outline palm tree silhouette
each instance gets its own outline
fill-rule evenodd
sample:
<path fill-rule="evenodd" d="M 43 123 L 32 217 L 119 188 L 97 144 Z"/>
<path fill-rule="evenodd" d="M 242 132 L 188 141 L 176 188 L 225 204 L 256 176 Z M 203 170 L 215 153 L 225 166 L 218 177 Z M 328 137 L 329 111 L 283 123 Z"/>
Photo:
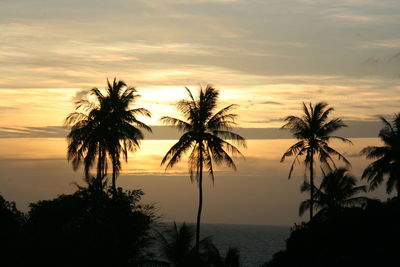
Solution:
<path fill-rule="evenodd" d="M 201 253 L 197 253 L 196 249 L 193 245 L 194 237 L 194 229 L 190 226 L 185 223 L 178 227 L 176 223 L 174 222 L 173 226 L 162 233 L 159 234 L 161 243 L 161 251 L 163 255 L 174 267 L 197 266 L 201 265 L 205 265 L 205 260 L 202 254 L 204 254 L 205 250 L 210 246 L 209 243 L 211 242 L 210 237 L 205 238 L 200 241 L 200 245 Z"/>
<path fill-rule="evenodd" d="M 357 180 L 354 176 L 350 174 L 348 168 L 338 168 L 324 175 L 320 187 L 318 188 L 314 186 L 314 199 L 315 209 L 323 213 L 328 213 L 332 211 L 336 211 L 342 208 L 347 207 L 359 206 L 367 202 L 367 197 L 356 197 L 354 196 L 362 192 L 366 192 L 366 186 L 356 186 Z M 299 214 L 303 215 L 305 211 L 310 208 L 311 201 L 309 199 L 302 202 L 299 208 Z M 311 187 L 310 183 L 304 182 L 301 188 L 301 192 L 311 192 Z"/>
<path fill-rule="evenodd" d="M 94 102 L 84 98 L 76 103 L 76 111 L 70 114 L 65 121 L 65 125 L 72 126 L 71 130 L 67 137 L 68 141 L 68 160 L 72 160 L 74 170 L 77 170 L 83 162 L 85 169 L 85 178 L 89 177 L 89 172 L 97 156 L 97 183 L 99 187 L 103 184 L 103 180 L 107 173 L 107 155 L 112 164 L 112 188 L 115 195 L 116 191 L 116 178 L 120 171 L 121 167 L 120 156 L 122 155 L 127 162 L 128 156 L 128 151 L 134 151 L 140 146 L 140 142 L 144 137 L 139 127 L 151 132 L 151 128 L 136 118 L 137 115 L 151 116 L 150 112 L 146 109 L 142 108 L 130 108 L 131 104 L 139 97 L 134 87 L 128 87 L 123 81 L 114 79 L 112 84 L 107 78 L 107 86 L 105 95 L 97 88 L 91 89 L 90 94 L 95 98 Z"/>
<path fill-rule="evenodd" d="M 394 115 L 392 124 L 384 118 L 380 117 L 385 126 L 380 130 L 379 135 L 384 144 L 383 146 L 369 146 L 362 149 L 360 153 L 364 155 L 369 159 L 377 159 L 366 167 L 362 175 L 362 178 L 366 178 L 370 184 L 370 190 L 373 190 L 383 182 L 384 177 L 388 177 L 386 185 L 386 189 L 389 194 L 394 188 L 396 189 L 398 198 L 400 195 L 400 113 Z"/>
<path fill-rule="evenodd" d="M 173 226 L 162 233 L 159 233 L 161 244 L 161 251 L 164 257 L 175 267 L 198 266 L 233 267 L 240 267 L 240 254 L 238 248 L 229 247 L 225 257 L 221 254 L 217 247 L 212 243 L 212 237 L 210 236 L 200 240 L 199 249 L 199 253 L 193 245 L 194 233 L 194 229 L 185 223 L 179 226 L 174 222 Z"/>
<path fill-rule="evenodd" d="M 198 99 L 195 99 L 190 90 L 185 88 L 189 96 L 190 100 L 182 100 L 177 103 L 177 108 L 182 114 L 185 120 L 166 116 L 160 119 L 166 124 L 175 127 L 184 132 L 177 143 L 171 147 L 162 160 L 161 165 L 166 164 L 166 169 L 171 168 L 180 160 L 185 153 L 191 150 L 189 158 L 189 170 L 191 181 L 195 178 L 198 183 L 199 193 L 199 202 L 196 226 L 196 250 L 199 246 L 200 228 L 200 222 L 202 209 L 203 191 L 202 187 L 203 177 L 203 167 L 205 166 L 208 170 L 212 180 L 214 183 L 214 173 L 213 164 L 224 164 L 236 170 L 236 166 L 233 160 L 229 154 L 243 156 L 237 147 L 226 141 L 225 139 L 233 140 L 238 145 L 247 146 L 243 137 L 231 131 L 237 115 L 230 112 L 236 105 L 230 105 L 214 113 L 219 95 L 219 91 L 208 84 L 205 89 L 200 87 Z"/>
<path fill-rule="evenodd" d="M 334 131 L 346 126 L 340 118 L 329 120 L 328 119 L 329 114 L 335 109 L 331 108 L 328 108 L 328 104 L 324 102 L 320 102 L 313 106 L 310 102 L 308 107 L 303 101 L 303 116 L 299 117 L 295 116 L 288 116 L 284 119 L 286 123 L 281 127 L 289 129 L 295 138 L 299 140 L 286 151 L 281 158 L 282 163 L 286 157 L 295 156 L 289 172 L 288 178 L 290 179 L 296 162 L 299 162 L 299 157 L 305 155 L 305 161 L 306 168 L 309 167 L 310 183 L 310 221 L 313 217 L 314 189 L 314 156 L 318 154 L 320 162 L 330 168 L 330 164 L 336 167 L 335 163 L 331 156 L 337 156 L 339 160 L 344 161 L 346 165 L 350 166 L 350 162 L 341 154 L 328 145 L 329 141 L 333 139 L 337 139 L 346 142 L 351 143 L 351 141 L 342 137 L 331 135 Z"/>

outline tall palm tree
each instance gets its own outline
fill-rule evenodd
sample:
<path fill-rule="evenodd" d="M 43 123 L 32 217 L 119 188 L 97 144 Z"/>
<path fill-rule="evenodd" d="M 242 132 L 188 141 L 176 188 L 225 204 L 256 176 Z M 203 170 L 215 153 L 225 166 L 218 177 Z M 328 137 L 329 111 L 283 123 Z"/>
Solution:
<path fill-rule="evenodd" d="M 395 187 L 398 197 L 400 197 L 400 113 L 394 115 L 392 124 L 383 117 L 381 119 L 385 126 L 380 130 L 379 135 L 380 138 L 384 144 L 383 146 L 369 146 L 364 148 L 360 153 L 364 155 L 369 159 L 375 159 L 364 171 L 361 178 L 366 178 L 370 183 L 370 190 L 374 189 L 382 183 L 386 176 L 388 179 L 386 185 L 387 192 L 390 193 Z"/>
<path fill-rule="evenodd" d="M 357 186 L 357 180 L 354 176 L 350 174 L 348 168 L 338 168 L 324 175 L 319 188 L 314 186 L 314 200 L 315 208 L 321 212 L 328 212 L 338 210 L 345 207 L 359 206 L 366 202 L 368 198 L 362 197 L 356 197 L 354 196 L 362 192 L 366 192 L 366 186 Z M 310 200 L 304 200 L 299 207 L 299 214 L 301 215 L 310 208 Z M 311 187 L 310 183 L 304 182 L 301 188 L 301 192 L 311 192 Z"/>
<path fill-rule="evenodd" d="M 236 114 L 229 113 L 236 105 L 230 105 L 216 112 L 219 91 L 208 84 L 205 89 L 200 87 L 198 98 L 195 98 L 189 89 L 185 88 L 189 96 L 189 100 L 182 100 L 177 103 L 177 108 L 183 114 L 184 120 L 167 116 L 160 118 L 164 123 L 177 128 L 184 132 L 178 142 L 171 147 L 162 160 L 161 165 L 166 164 L 166 169 L 171 168 L 179 161 L 185 153 L 191 150 L 189 158 L 189 170 L 191 181 L 195 178 L 198 183 L 199 193 L 199 203 L 196 223 L 196 250 L 199 245 L 201 213 L 202 211 L 203 191 L 202 187 L 203 179 L 203 167 L 207 168 L 213 182 L 214 182 L 214 171 L 213 167 L 214 163 L 218 165 L 224 164 L 236 170 L 236 166 L 233 160 L 229 154 L 243 156 L 237 147 L 226 141 L 227 138 L 233 141 L 238 145 L 246 146 L 244 138 L 237 134 L 232 132 L 232 128 L 235 123 Z"/>
<path fill-rule="evenodd" d="M 90 101 L 86 98 L 79 101 L 76 104 L 75 112 L 71 113 L 65 120 L 65 125 L 72 126 L 71 130 L 67 137 L 68 141 L 68 160 L 72 160 L 74 170 L 78 169 L 83 162 L 85 169 L 85 176 L 89 178 L 89 172 L 97 156 L 97 182 L 100 186 L 107 173 L 107 157 L 111 161 L 112 167 L 112 188 L 114 193 L 116 193 L 116 178 L 120 171 L 121 167 L 120 156 L 122 155 L 126 162 L 128 157 L 128 151 L 135 151 L 139 146 L 141 141 L 144 137 L 142 132 L 139 127 L 151 132 L 151 128 L 137 119 L 137 115 L 151 116 L 150 112 L 146 109 L 142 108 L 131 108 L 132 103 L 139 97 L 134 87 L 127 87 L 125 82 L 114 79 L 111 84 L 107 78 L 107 83 L 106 94 L 103 94 L 98 88 L 94 88 L 89 92 L 96 100 Z"/>
<path fill-rule="evenodd" d="M 327 119 L 329 115 L 334 109 L 330 107 L 328 109 L 328 104 L 324 102 L 319 102 L 313 107 L 311 103 L 307 106 L 303 101 L 303 110 L 304 114 L 300 117 L 294 116 L 289 116 L 285 118 L 285 124 L 281 127 L 288 129 L 298 141 L 287 150 L 283 155 L 281 159 L 282 163 L 286 157 L 294 156 L 294 159 L 290 169 L 288 178 L 290 179 L 295 165 L 299 161 L 298 157 L 305 155 L 305 166 L 309 168 L 310 182 L 311 187 L 310 194 L 310 221 L 313 217 L 314 191 L 314 156 L 318 155 L 321 163 L 329 167 L 332 165 L 336 167 L 335 163 L 332 156 L 336 156 L 338 159 L 343 161 L 346 165 L 350 166 L 350 162 L 340 153 L 328 145 L 330 140 L 335 139 L 350 143 L 352 142 L 345 138 L 330 134 L 343 127 L 347 127 L 339 117 L 331 120 Z"/>

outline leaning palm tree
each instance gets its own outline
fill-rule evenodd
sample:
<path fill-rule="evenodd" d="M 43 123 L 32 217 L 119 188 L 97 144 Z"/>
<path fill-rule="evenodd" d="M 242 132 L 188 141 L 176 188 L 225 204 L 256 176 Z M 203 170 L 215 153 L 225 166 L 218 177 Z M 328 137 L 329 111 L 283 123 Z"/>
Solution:
<path fill-rule="evenodd" d="M 357 180 L 354 176 L 350 174 L 348 168 L 338 168 L 324 175 L 320 187 L 318 188 L 314 186 L 314 199 L 315 209 L 323 213 L 327 213 L 339 210 L 345 207 L 349 207 L 360 206 L 368 201 L 366 197 L 356 197 L 358 193 L 366 192 L 366 186 L 357 186 Z M 310 208 L 311 200 L 304 200 L 299 207 L 299 214 L 303 215 L 305 211 Z M 310 183 L 304 182 L 301 188 L 301 192 L 311 192 L 311 187 Z"/>
<path fill-rule="evenodd" d="M 379 135 L 384 144 L 383 146 L 369 146 L 364 148 L 360 153 L 364 155 L 369 159 L 375 159 L 364 171 L 361 178 L 366 178 L 370 183 L 370 190 L 373 190 L 381 184 L 386 176 L 387 178 L 386 189 L 389 194 L 395 187 L 398 197 L 400 197 L 400 113 L 394 115 L 394 118 L 392 124 L 383 117 L 381 119 L 385 126 L 380 130 Z"/>
<path fill-rule="evenodd" d="M 287 150 L 283 155 L 281 159 L 282 163 L 286 157 L 294 156 L 294 159 L 290 169 L 288 178 L 290 179 L 294 168 L 294 165 L 299 162 L 299 157 L 305 155 L 305 159 L 306 171 L 309 167 L 310 183 L 311 187 L 310 194 L 310 221 L 313 217 L 314 191 L 314 156 L 318 155 L 320 162 L 330 168 L 331 165 L 336 166 L 332 156 L 336 156 L 338 159 L 343 161 L 346 165 L 350 166 L 350 162 L 340 153 L 331 147 L 328 142 L 333 139 L 337 139 L 351 144 L 351 141 L 345 138 L 333 135 L 332 133 L 341 128 L 346 126 L 340 117 L 328 121 L 328 116 L 334 109 L 330 107 L 328 109 L 328 103 L 320 102 L 314 106 L 310 103 L 308 107 L 304 102 L 303 105 L 303 116 L 299 117 L 295 116 L 289 116 L 285 118 L 285 124 L 281 127 L 288 129 L 298 141 Z"/>
<path fill-rule="evenodd" d="M 134 87 L 127 87 L 123 81 L 116 81 L 115 78 L 112 84 L 107 80 L 107 85 L 106 94 L 103 94 L 98 88 L 94 88 L 89 92 L 96 100 L 90 101 L 86 98 L 81 100 L 76 103 L 76 111 L 70 114 L 65 121 L 65 125 L 72 126 L 71 130 L 67 137 L 68 141 L 68 160 L 72 160 L 74 170 L 78 169 L 81 164 L 84 164 L 86 178 L 90 176 L 89 171 L 97 157 L 97 184 L 101 185 L 103 180 L 107 173 L 107 156 L 112 165 L 112 188 L 114 193 L 116 193 L 116 178 L 120 171 L 121 167 L 120 159 L 121 153 L 126 162 L 128 158 L 128 151 L 135 151 L 139 146 L 141 141 L 144 137 L 142 132 L 139 128 L 152 131 L 147 125 L 137 119 L 136 115 L 150 116 L 150 112 L 146 109 L 142 108 L 131 108 L 132 103 L 139 97 Z"/>
<path fill-rule="evenodd" d="M 188 88 L 185 88 L 189 96 L 189 100 L 182 100 L 177 103 L 177 108 L 182 114 L 184 118 L 183 120 L 171 117 L 162 117 L 161 120 L 166 124 L 175 127 L 184 132 L 177 143 L 171 147 L 162 160 L 161 165 L 166 164 L 166 169 L 171 168 L 179 161 L 185 153 L 191 150 L 189 157 L 189 170 L 191 181 L 195 179 L 198 183 L 199 193 L 199 203 L 196 223 L 196 250 L 199 246 L 200 230 L 200 224 L 202 208 L 203 191 L 202 187 L 203 179 L 203 167 L 207 168 L 213 182 L 214 182 L 214 163 L 218 165 L 224 164 L 236 170 L 236 166 L 231 156 L 238 155 L 243 156 L 239 149 L 224 139 L 229 139 L 241 146 L 246 146 L 244 138 L 237 134 L 232 132 L 232 128 L 235 123 L 236 114 L 229 113 L 236 105 L 230 105 L 216 112 L 219 91 L 208 84 L 204 90 L 200 86 L 199 95 L 196 99 Z"/>

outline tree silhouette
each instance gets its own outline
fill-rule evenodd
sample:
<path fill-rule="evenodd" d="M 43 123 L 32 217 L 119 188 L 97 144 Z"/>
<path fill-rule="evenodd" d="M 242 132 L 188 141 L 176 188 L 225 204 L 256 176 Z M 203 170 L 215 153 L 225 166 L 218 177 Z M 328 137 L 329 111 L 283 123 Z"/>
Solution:
<path fill-rule="evenodd" d="M 15 202 L 6 200 L 0 194 L 0 259 L 2 266 L 20 266 L 21 245 L 25 240 L 23 234 L 23 226 L 26 221 L 27 217 L 21 212 L 17 208 Z"/>
<path fill-rule="evenodd" d="M 366 186 L 356 186 L 357 180 L 354 176 L 350 174 L 348 168 L 338 168 L 324 175 L 320 187 L 318 188 L 314 186 L 314 198 L 313 196 L 315 207 L 313 207 L 323 213 L 328 213 L 332 211 L 337 211 L 345 207 L 359 206 L 367 202 L 367 197 L 356 197 L 354 196 L 362 192 L 366 192 Z M 310 200 L 306 200 L 301 203 L 299 210 L 299 214 L 301 215 L 310 208 Z M 305 181 L 301 188 L 301 192 L 311 192 L 311 185 Z"/>
<path fill-rule="evenodd" d="M 143 194 L 142 190 L 123 191 L 119 187 L 116 195 L 112 195 L 112 190 L 93 193 L 89 188 L 80 188 L 75 193 L 68 195 L 61 195 L 54 199 L 39 201 L 30 205 L 28 220 L 24 227 L 25 238 L 23 243 L 26 250 L 23 254 L 27 256 L 23 259 L 24 264 L 18 266 L 38 265 L 47 266 L 138 266 L 128 262 L 139 261 L 146 257 L 146 250 L 150 245 L 152 239 L 151 232 L 152 224 L 156 218 L 154 214 L 154 207 L 147 205 L 143 205 L 140 201 Z"/>
<path fill-rule="evenodd" d="M 199 244 L 199 251 L 196 250 L 196 246 L 193 246 L 194 233 L 194 229 L 185 223 L 178 227 L 174 221 L 173 226 L 162 233 L 160 233 L 161 247 L 161 251 L 164 257 L 175 267 L 198 266 L 231 267 L 240 267 L 240 258 L 238 249 L 229 247 L 225 257 L 222 257 L 218 249 L 212 242 L 211 237 L 207 237 L 201 240 Z"/>
<path fill-rule="evenodd" d="M 137 119 L 137 115 L 151 116 L 150 112 L 146 109 L 142 108 L 131 108 L 131 104 L 139 97 L 134 87 L 127 87 L 123 81 L 116 81 L 115 78 L 111 84 L 107 78 L 107 86 L 105 96 L 98 88 L 94 88 L 89 92 L 96 99 L 92 102 L 86 98 L 76 102 L 76 111 L 70 114 L 65 121 L 65 125 L 72 126 L 71 130 L 67 137 L 68 141 L 68 160 L 72 160 L 74 170 L 78 169 L 81 164 L 84 163 L 85 173 L 85 177 L 89 177 L 89 172 L 97 156 L 97 179 L 96 183 L 100 189 L 103 184 L 103 180 L 107 173 L 107 156 L 112 164 L 112 186 L 114 194 L 116 194 L 116 178 L 120 171 L 121 167 L 120 156 L 122 155 L 127 162 L 128 156 L 128 151 L 135 151 L 139 146 L 141 141 L 144 137 L 142 132 L 139 127 L 151 132 L 151 128 Z"/>
<path fill-rule="evenodd" d="M 239 267 L 240 265 L 240 253 L 238 249 L 233 247 L 229 247 L 224 258 L 221 254 L 215 245 L 211 243 L 210 245 L 209 252 L 209 258 L 208 262 L 209 262 L 211 266 L 218 267 Z"/>
<path fill-rule="evenodd" d="M 341 128 L 346 126 L 340 118 L 329 120 L 328 119 L 329 114 L 335 109 L 331 108 L 328 108 L 328 103 L 320 102 L 314 106 L 310 103 L 308 107 L 304 102 L 303 105 L 303 116 L 299 117 L 295 116 L 289 116 L 285 118 L 285 124 L 281 127 L 288 129 L 298 141 L 287 150 L 283 155 L 281 159 L 282 163 L 286 157 L 295 156 L 289 172 L 289 180 L 290 178 L 295 164 L 299 161 L 298 157 L 305 155 L 305 161 L 306 169 L 309 168 L 310 182 L 311 187 L 310 192 L 310 221 L 313 217 L 314 191 L 314 156 L 318 154 L 320 162 L 330 168 L 330 164 L 336 167 L 335 163 L 331 156 L 337 156 L 339 160 L 345 161 L 346 165 L 350 165 L 349 161 L 341 154 L 333 148 L 329 146 L 329 140 L 336 139 L 346 142 L 351 143 L 351 141 L 342 137 L 331 135 L 332 133 Z"/>
<path fill-rule="evenodd" d="M 236 165 L 230 155 L 239 155 L 243 156 L 237 147 L 226 141 L 225 139 L 233 140 L 238 145 L 246 146 L 246 143 L 243 137 L 232 132 L 232 127 L 235 123 L 236 114 L 229 113 L 236 105 L 230 105 L 214 113 L 217 106 L 219 91 L 208 84 L 204 90 L 200 86 L 199 95 L 196 99 L 188 88 L 185 88 L 189 96 L 189 100 L 182 100 L 177 103 L 178 110 L 182 113 L 184 120 L 166 116 L 160 119 L 166 124 L 175 127 L 184 132 L 177 143 L 171 147 L 162 160 L 161 165 L 166 164 L 166 169 L 171 168 L 179 161 L 185 153 L 191 150 L 189 158 L 189 170 L 191 181 L 195 178 L 197 180 L 199 189 L 199 202 L 196 226 L 196 250 L 199 246 L 200 226 L 202 207 L 203 191 L 202 187 L 203 177 L 203 167 L 205 166 L 208 170 L 213 182 L 214 182 L 214 173 L 213 164 L 224 164 L 236 170 Z"/>
<path fill-rule="evenodd" d="M 384 177 L 388 177 L 386 185 L 386 189 L 389 194 L 395 187 L 398 197 L 400 196 L 400 113 L 394 115 L 394 118 L 392 124 L 383 117 L 381 119 L 385 126 L 380 130 L 379 135 L 380 138 L 384 144 L 383 146 L 369 146 L 362 149 L 360 153 L 364 155 L 369 159 L 375 159 L 364 171 L 361 178 L 366 178 L 370 184 L 370 190 L 373 190 L 383 182 Z"/>
<path fill-rule="evenodd" d="M 209 237 L 201 240 L 199 244 L 199 254 L 196 250 L 196 248 L 193 243 L 194 239 L 194 229 L 190 226 L 185 223 L 178 227 L 176 223 L 174 222 L 173 226 L 162 233 L 160 233 L 161 249 L 162 254 L 174 267 L 197 266 L 206 266 L 206 260 L 203 254 L 209 246 L 210 239 Z"/>

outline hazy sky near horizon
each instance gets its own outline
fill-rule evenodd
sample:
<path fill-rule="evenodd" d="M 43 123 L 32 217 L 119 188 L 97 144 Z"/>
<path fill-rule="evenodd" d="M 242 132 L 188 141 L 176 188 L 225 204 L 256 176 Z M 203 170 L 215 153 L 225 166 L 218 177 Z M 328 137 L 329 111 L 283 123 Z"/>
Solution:
<path fill-rule="evenodd" d="M 377 116 L 382 115 L 388 117 L 399 111 L 400 85 L 400 2 L 396 0 L 206 0 L 118 0 L 110 1 L 88 0 L 0 0 L 0 152 L 0 192 L 24 206 L 29 202 L 56 195 L 80 177 L 80 173 L 73 173 L 65 161 L 65 140 L 60 138 L 62 121 L 73 109 L 73 103 L 93 87 L 103 88 L 107 77 L 122 79 L 136 88 L 142 96 L 137 103 L 153 112 L 152 119 L 142 119 L 150 125 L 159 125 L 159 117 L 166 114 L 176 115 L 173 103 L 185 96 L 184 85 L 195 89 L 201 84 L 211 83 L 221 90 L 221 106 L 233 103 L 238 104 L 239 126 L 247 128 L 274 128 L 282 126 L 282 118 L 291 114 L 299 114 L 302 101 L 309 102 L 326 101 L 335 108 L 334 116 L 339 116 L 350 122 L 346 134 L 355 137 L 375 137 L 379 126 Z M 245 214 L 248 207 L 262 201 L 273 203 L 280 201 L 277 194 L 261 194 L 260 188 L 281 192 L 288 186 L 287 197 L 291 191 L 294 200 L 281 202 L 288 206 L 279 220 L 268 214 L 243 221 L 232 215 L 221 216 L 223 210 L 215 209 L 214 215 L 204 215 L 209 222 L 291 224 L 297 217 L 297 201 L 303 198 L 298 191 L 298 183 L 286 183 L 287 164 L 279 164 L 279 157 L 291 141 L 254 140 L 245 152 L 249 159 L 257 158 L 257 164 L 241 163 L 242 169 L 234 175 L 237 186 L 231 188 L 232 193 L 241 192 L 236 198 L 248 199 L 236 212 Z M 164 141 L 160 147 L 152 146 L 152 141 L 144 142 L 142 149 L 156 149 L 157 153 L 151 155 L 152 160 L 142 160 L 148 165 L 143 173 L 126 171 L 120 181 L 129 181 L 128 176 L 140 176 L 150 201 L 158 200 L 169 218 L 175 217 L 187 220 L 187 210 L 174 199 L 151 197 L 168 193 L 156 190 L 157 177 L 163 181 L 168 178 L 177 186 L 173 194 L 188 192 L 190 187 L 195 195 L 196 186 L 177 182 L 184 173 L 165 173 L 148 163 L 155 164 L 171 141 Z M 366 163 L 355 154 L 366 140 L 378 144 L 378 139 L 357 139 L 358 143 L 351 149 L 343 147 L 356 163 L 354 167 L 357 175 Z M 265 136 L 250 130 L 249 139 L 277 138 L 276 132 Z M 251 169 L 255 182 L 242 187 L 238 185 Z M 268 155 L 261 155 L 257 149 L 261 144 L 272 148 L 265 151 Z M 169 139 L 169 131 L 161 131 L 156 139 Z M 272 153 L 277 153 L 265 167 L 262 163 Z M 54 182 L 57 170 L 64 170 L 61 179 Z M 224 203 L 215 196 L 214 207 L 222 207 Z M 229 188 L 229 181 L 222 177 L 222 188 Z M 140 183 L 122 182 L 126 185 L 141 187 Z M 252 198 L 252 189 L 259 193 L 259 198 Z M 227 189 L 223 197 L 232 200 Z M 175 211 L 165 206 L 177 205 Z M 35 178 L 25 178 L 33 173 Z M 219 190 L 209 189 L 215 194 Z"/>

